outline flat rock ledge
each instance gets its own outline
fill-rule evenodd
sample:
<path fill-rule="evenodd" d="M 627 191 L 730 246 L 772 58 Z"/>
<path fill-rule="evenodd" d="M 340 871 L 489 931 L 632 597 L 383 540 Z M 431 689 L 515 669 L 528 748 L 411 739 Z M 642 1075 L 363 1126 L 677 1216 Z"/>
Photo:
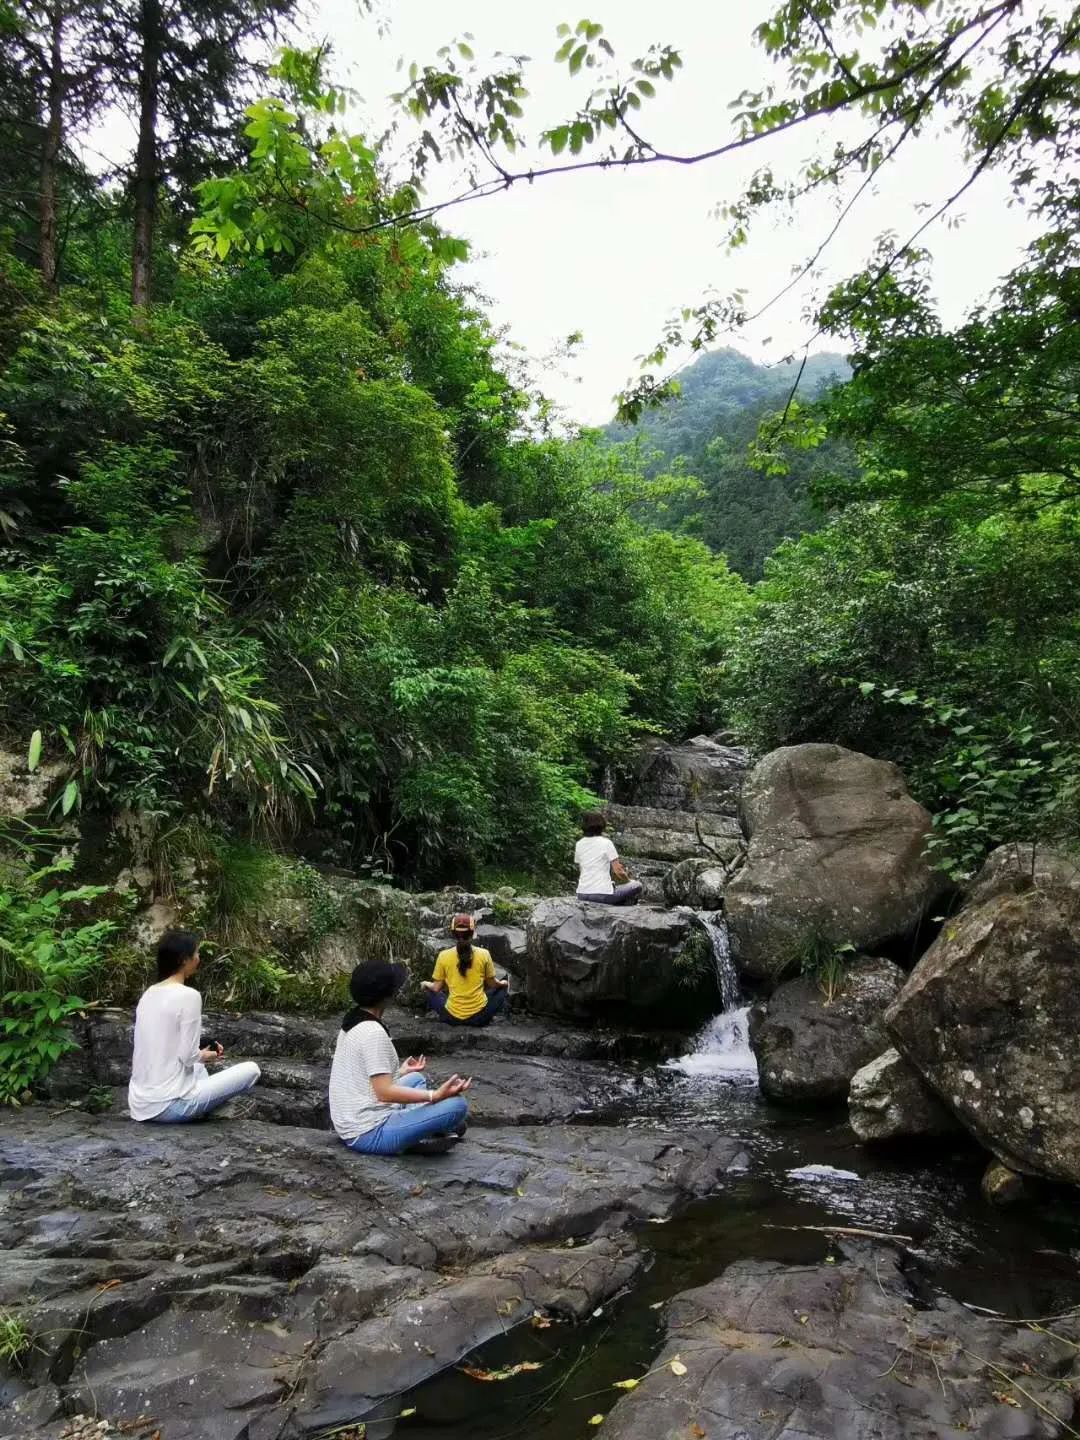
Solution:
<path fill-rule="evenodd" d="M 450 1156 L 379 1160 L 352 1154 L 324 1131 L 220 1118 L 187 1127 L 156 1127 L 56 1108 L 32 1107 L 5 1116 L 0 1138 L 0 1306 L 22 1317 L 36 1339 L 18 1372 L 0 1366 L 0 1436 L 59 1437 L 69 1414 L 93 1413 L 117 1425 L 151 1414 L 168 1440 L 287 1440 L 351 1421 L 445 1367 L 538 1309 L 573 1321 L 627 1286 L 639 1267 L 633 1224 L 670 1215 L 690 1199 L 717 1190 L 741 1162 L 739 1142 L 702 1135 L 570 1128 L 475 1130 Z"/>
<path fill-rule="evenodd" d="M 386 1017 L 400 1054 L 428 1054 L 435 1080 L 455 1071 L 475 1077 L 469 1106 L 474 1120 L 484 1126 L 592 1122 L 600 1113 L 623 1106 L 641 1082 L 640 1060 L 652 1062 L 686 1050 L 685 1034 L 617 1032 L 600 1028 L 577 1030 L 560 1023 L 511 1017 L 482 1030 L 458 1029 L 440 1024 L 432 1015 L 416 1015 L 395 1007 Z M 251 1097 L 255 1118 L 278 1124 L 329 1129 L 327 1090 L 331 1059 L 339 1025 L 338 1017 L 310 1018 L 269 1014 L 235 1015 L 209 1012 L 204 1018 L 204 1033 L 223 1042 L 229 1064 L 246 1059 L 258 1062 L 262 1077 Z M 92 1086 L 112 1086 L 116 1113 L 126 1114 L 126 1087 L 131 1065 L 133 1025 L 130 1011 L 96 1012 L 75 1031 L 80 1046 L 62 1061 L 49 1082 L 53 1097 L 78 1099 Z"/>
<path fill-rule="evenodd" d="M 665 1440 L 669 1437 L 729 1437 L 733 1440 L 980 1440 L 1043 1440 L 1076 1434 L 1073 1387 L 1080 1376 L 1080 1325 L 1075 1319 L 1054 1324 L 1054 1334 L 987 1321 L 953 1300 L 941 1297 L 892 1249 L 849 1247 L 835 1264 L 788 1265 L 759 1261 L 737 1261 L 712 1283 L 676 1297 L 666 1309 L 667 1343 L 646 1378 L 608 1414 L 602 1433 L 610 1440 Z M 686 1371 L 680 1376 L 669 1367 L 677 1357 Z"/>

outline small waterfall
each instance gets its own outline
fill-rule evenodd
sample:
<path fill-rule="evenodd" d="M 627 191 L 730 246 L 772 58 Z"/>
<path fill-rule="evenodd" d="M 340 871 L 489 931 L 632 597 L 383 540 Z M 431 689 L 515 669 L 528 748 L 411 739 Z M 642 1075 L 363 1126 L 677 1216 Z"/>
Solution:
<path fill-rule="evenodd" d="M 690 1076 L 724 1078 L 734 1082 L 749 1083 L 756 1081 L 757 1073 L 756 1061 L 748 1041 L 748 1006 L 742 996 L 738 973 L 731 955 L 730 939 L 726 920 L 721 912 L 695 912 L 697 920 L 710 939 L 722 1012 L 712 1018 L 695 1039 L 692 1050 L 678 1059 L 668 1062 L 668 1067 Z"/>
<path fill-rule="evenodd" d="M 741 994 L 738 974 L 731 955 L 730 937 L 725 917 L 721 911 L 696 912 L 698 921 L 710 940 L 722 1013 L 738 1007 L 741 1002 Z"/>

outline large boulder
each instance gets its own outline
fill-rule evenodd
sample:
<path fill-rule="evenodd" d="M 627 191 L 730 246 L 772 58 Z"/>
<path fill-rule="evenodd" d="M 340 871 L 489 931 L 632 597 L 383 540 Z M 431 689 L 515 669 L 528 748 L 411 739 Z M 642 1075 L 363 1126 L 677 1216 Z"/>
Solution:
<path fill-rule="evenodd" d="M 759 979 L 776 978 L 793 967 L 807 942 L 851 945 L 873 951 L 914 931 L 945 887 L 942 877 L 930 869 L 922 855 L 931 817 L 910 795 L 896 766 L 834 745 L 806 744 L 774 750 L 755 767 L 742 790 L 742 816 L 750 844 L 745 866 L 724 894 L 736 961 L 744 974 Z"/>
<path fill-rule="evenodd" d="M 969 908 L 980 905 L 1000 895 L 1018 895 L 1034 889 L 1044 889 L 1049 885 L 1074 885 L 1080 878 L 1080 866 L 1075 858 L 1047 847 L 1029 843 L 1001 845 L 990 853 L 968 889 L 964 904 Z"/>
<path fill-rule="evenodd" d="M 680 862 L 672 867 L 663 878 L 663 895 L 669 905 L 686 905 L 696 909 L 717 910 L 723 907 L 724 892 L 737 861 L 733 861 L 730 867 L 717 859 L 691 858 Z"/>
<path fill-rule="evenodd" d="M 1080 1184 L 1080 907 L 1080 870 L 1065 857 L 1048 855 L 1040 868 L 1025 867 L 1023 855 L 1011 850 L 995 854 L 974 884 L 972 902 L 947 925 L 915 969 L 885 1018 L 897 1047 L 970 1132 L 1012 1169 Z"/>
<path fill-rule="evenodd" d="M 529 1010 L 582 1020 L 605 1018 L 649 1024 L 680 1024 L 703 1018 L 717 1007 L 716 977 L 707 936 L 687 913 L 640 905 L 621 907 L 590 904 L 564 898 L 543 901 L 532 914 L 527 931 L 527 998 Z"/>
<path fill-rule="evenodd" d="M 860 956 L 846 973 L 836 991 L 830 994 L 817 976 L 806 975 L 780 985 L 768 1000 L 752 1007 L 749 1018 L 749 1039 L 758 1062 L 760 1088 L 767 1097 L 784 1102 L 840 1101 L 846 1098 L 852 1077 L 888 1044 L 882 1016 L 903 985 L 904 973 L 889 960 Z"/>
<path fill-rule="evenodd" d="M 885 1141 L 903 1138 L 928 1138 L 954 1133 L 960 1129 L 958 1122 L 897 1050 L 892 1047 L 859 1070 L 852 1078 L 849 1093 L 849 1121 L 856 1135 L 864 1142 Z"/>
<path fill-rule="evenodd" d="M 870 1249 L 845 1243 L 827 1262 L 788 1265 L 757 1259 L 737 1260 L 712 1282 L 674 1297 L 665 1308 L 666 1344 L 639 1382 L 609 1413 L 600 1432 L 607 1440 L 886 1440 L 1044 1440 L 1075 1435 L 1073 1388 L 1080 1377 L 1079 1326 L 1073 1316 L 1055 1324 L 1053 1332 L 990 1319 L 939 1293 L 938 1277 L 912 1258 L 882 1247 Z"/>
<path fill-rule="evenodd" d="M 493 923 L 482 923 L 477 926 L 476 943 L 490 952 L 494 963 L 514 976 L 520 978 L 524 976 L 526 967 L 527 939 L 525 929 L 515 925 L 505 925 Z"/>
<path fill-rule="evenodd" d="M 749 752 L 741 747 L 730 747 L 702 734 L 675 746 L 655 738 L 644 742 L 638 754 L 626 797 L 629 805 L 671 811 L 735 813 L 743 780 L 749 765 Z"/>

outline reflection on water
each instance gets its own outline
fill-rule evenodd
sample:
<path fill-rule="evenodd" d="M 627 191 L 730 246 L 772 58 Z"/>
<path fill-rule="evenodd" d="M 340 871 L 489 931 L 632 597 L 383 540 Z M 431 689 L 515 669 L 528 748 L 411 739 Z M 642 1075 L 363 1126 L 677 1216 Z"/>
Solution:
<path fill-rule="evenodd" d="M 521 1327 L 475 1352 L 469 1359 L 490 1370 L 531 1359 L 542 1367 L 504 1382 L 480 1383 L 453 1368 L 384 1407 L 385 1421 L 368 1416 L 367 1440 L 512 1440 L 578 1440 L 596 1434 L 588 1418 L 607 1411 L 618 1396 L 613 1383 L 645 1373 L 663 1342 L 663 1302 L 682 1290 L 711 1281 L 734 1259 L 759 1258 L 795 1264 L 822 1260 L 836 1243 L 807 1225 L 842 1225 L 907 1236 L 937 1287 L 968 1303 L 1013 1316 L 1047 1315 L 1080 1301 L 1080 1223 L 1071 1195 L 1050 1193 L 1035 1206 L 999 1213 L 982 1203 L 977 1188 L 985 1157 L 962 1137 L 908 1152 L 876 1152 L 858 1145 L 841 1112 L 809 1115 L 775 1108 L 762 1101 L 755 1087 L 733 1082 L 731 1071 L 693 1063 L 726 1048 L 708 1049 L 725 1034 L 713 1021 L 687 1058 L 643 1073 L 614 1122 L 644 1127 L 691 1128 L 735 1136 L 746 1146 L 746 1170 L 727 1176 L 721 1192 L 666 1225 L 648 1225 L 640 1237 L 650 1268 L 633 1292 L 605 1307 L 584 1326 Z"/>

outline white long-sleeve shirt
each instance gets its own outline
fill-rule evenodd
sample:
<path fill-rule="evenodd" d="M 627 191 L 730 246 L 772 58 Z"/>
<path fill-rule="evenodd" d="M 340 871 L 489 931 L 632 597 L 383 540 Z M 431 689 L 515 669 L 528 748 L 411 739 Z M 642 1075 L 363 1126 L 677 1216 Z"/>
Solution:
<path fill-rule="evenodd" d="M 202 1000 L 199 992 L 175 981 L 166 981 L 150 986 L 141 997 L 136 1010 L 132 1069 L 128 1092 L 129 1112 L 134 1120 L 152 1120 L 176 1100 L 187 1098 L 195 1092 L 200 1074 L 206 1071 L 199 1060 L 202 1022 Z"/>

